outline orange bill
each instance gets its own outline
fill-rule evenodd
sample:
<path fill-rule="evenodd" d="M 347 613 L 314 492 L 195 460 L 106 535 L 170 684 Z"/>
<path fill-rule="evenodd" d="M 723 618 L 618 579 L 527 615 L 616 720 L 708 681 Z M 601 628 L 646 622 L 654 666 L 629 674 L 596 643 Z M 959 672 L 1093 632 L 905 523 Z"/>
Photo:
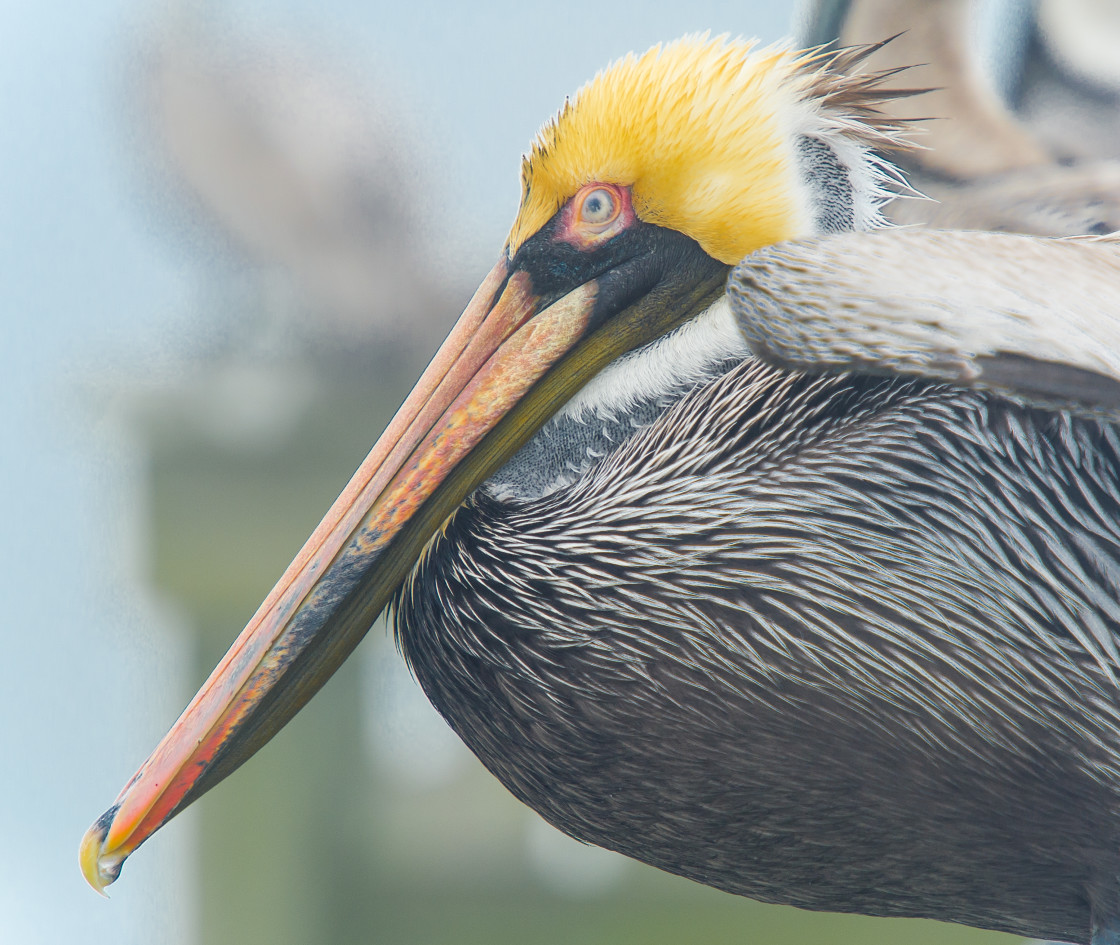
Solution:
<path fill-rule="evenodd" d="M 117 878 L 124 860 L 159 827 L 248 759 L 314 695 L 363 637 L 408 574 L 427 543 L 465 498 L 531 437 L 558 407 L 610 360 L 695 313 L 722 291 L 725 265 L 682 266 L 677 282 L 665 283 L 654 251 L 664 243 L 644 237 L 634 250 L 563 250 L 584 267 L 518 265 L 503 254 L 376 445 L 283 576 L 173 727 L 82 841 L 80 859 L 85 878 L 100 892 Z M 696 260 L 669 246 L 670 259 Z M 518 256 L 552 259 L 531 249 Z"/>

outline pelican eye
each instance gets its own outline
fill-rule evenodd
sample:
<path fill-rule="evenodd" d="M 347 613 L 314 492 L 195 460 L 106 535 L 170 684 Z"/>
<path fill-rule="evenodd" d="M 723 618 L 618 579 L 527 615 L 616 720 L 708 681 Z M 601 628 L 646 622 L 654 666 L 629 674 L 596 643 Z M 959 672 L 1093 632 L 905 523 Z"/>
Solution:
<path fill-rule="evenodd" d="M 605 188 L 597 188 L 588 192 L 583 198 L 579 215 L 581 222 L 594 226 L 600 226 L 611 222 L 617 214 L 617 203 L 613 194 Z"/>

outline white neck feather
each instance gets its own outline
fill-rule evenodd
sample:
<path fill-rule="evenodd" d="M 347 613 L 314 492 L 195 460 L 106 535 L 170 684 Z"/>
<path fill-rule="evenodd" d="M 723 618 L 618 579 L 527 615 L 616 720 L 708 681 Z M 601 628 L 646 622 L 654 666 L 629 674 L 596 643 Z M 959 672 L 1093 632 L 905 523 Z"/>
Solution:
<path fill-rule="evenodd" d="M 816 222 L 815 232 L 803 234 L 808 236 L 837 231 L 836 227 L 821 226 L 820 205 L 832 197 L 843 196 L 851 210 L 851 216 L 840 229 L 864 231 L 890 226 L 881 210 L 887 202 L 899 196 L 921 196 L 911 188 L 899 170 L 850 133 L 842 119 L 823 112 L 815 102 L 805 101 L 794 111 L 789 132 L 797 143 L 807 139 L 826 147 L 831 159 L 821 160 L 811 152 L 798 148 L 798 168 L 802 183 L 802 199 L 805 203 L 804 218 Z"/>
<path fill-rule="evenodd" d="M 749 356 L 749 349 L 732 316 L 726 296 L 722 296 L 702 313 L 664 336 L 615 360 L 591 380 L 561 408 L 558 414 L 586 422 L 591 414 L 616 415 L 627 412 L 639 403 L 655 399 L 665 392 L 683 387 L 690 387 L 708 377 L 713 363 Z"/>

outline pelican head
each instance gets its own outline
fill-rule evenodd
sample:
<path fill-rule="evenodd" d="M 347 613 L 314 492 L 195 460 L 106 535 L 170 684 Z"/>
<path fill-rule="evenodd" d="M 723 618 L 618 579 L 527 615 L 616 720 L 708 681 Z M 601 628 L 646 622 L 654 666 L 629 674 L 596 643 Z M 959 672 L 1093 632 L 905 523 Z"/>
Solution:
<path fill-rule="evenodd" d="M 523 162 L 521 206 L 501 255 L 414 389 L 334 505 L 182 715 L 83 840 L 80 859 L 85 876 L 98 891 L 116 880 L 125 859 L 161 826 L 246 761 L 304 705 L 346 658 L 397 593 L 408 593 L 410 575 L 469 497 L 485 483 L 499 496 L 530 488 L 514 461 L 548 423 L 587 406 L 588 397 L 655 399 L 724 358 L 747 356 L 727 313 L 723 289 L 730 267 L 745 255 L 773 243 L 828 232 L 876 227 L 892 173 L 872 149 L 899 145 L 901 128 L 876 114 L 877 77 L 855 74 L 859 53 L 796 53 L 784 48 L 703 36 L 686 38 L 616 62 L 579 91 L 543 129 Z M 533 488 L 546 492 L 564 478 L 548 472 Z"/>

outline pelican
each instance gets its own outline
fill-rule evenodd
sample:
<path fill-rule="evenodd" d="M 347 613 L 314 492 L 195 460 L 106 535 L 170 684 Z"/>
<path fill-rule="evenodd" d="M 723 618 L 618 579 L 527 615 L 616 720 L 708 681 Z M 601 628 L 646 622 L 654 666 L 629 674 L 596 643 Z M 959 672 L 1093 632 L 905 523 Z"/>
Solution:
<path fill-rule="evenodd" d="M 883 86 L 903 87 L 914 80 L 906 66 L 923 63 L 915 72 L 931 91 L 919 97 L 902 97 L 888 104 L 890 116 L 912 122 L 924 147 L 900 153 L 897 160 L 912 187 L 935 200 L 896 200 L 887 210 L 892 223 L 933 225 L 939 228 L 1001 230 L 1049 237 L 1111 232 L 1120 228 L 1120 168 L 1113 130 L 1116 102 L 1057 73 L 1041 49 L 1051 38 L 1065 37 L 1068 47 L 1064 61 L 1106 71 L 1110 35 L 1104 11 L 1064 0 L 1000 5 L 998 45 L 988 50 L 1007 86 L 1021 85 L 1019 93 L 1005 89 L 1023 108 L 1018 114 L 1002 99 L 981 63 L 976 35 L 979 6 L 997 7 L 968 0 L 808 0 L 802 6 L 801 40 L 808 46 L 834 42 L 846 46 L 860 45 L 887 35 L 898 34 L 893 42 L 880 47 L 866 65 L 881 71 L 899 69 Z"/>
<path fill-rule="evenodd" d="M 164 823 L 240 766 L 306 703 L 388 607 L 402 652 L 435 708 L 510 792 L 570 835 L 735 894 L 812 909 L 941 919 L 1041 938 L 1107 945 L 1120 941 L 1120 435 L 1120 254 L 1114 241 L 888 229 L 880 210 L 899 177 L 877 152 L 900 145 L 904 126 L 879 113 L 885 76 L 860 71 L 866 49 L 801 53 L 724 38 L 690 37 L 614 63 L 580 91 L 541 132 L 522 164 L 522 204 L 498 261 L 372 452 L 193 701 L 81 844 L 82 871 L 99 891 L 118 877 L 124 859 Z"/>

